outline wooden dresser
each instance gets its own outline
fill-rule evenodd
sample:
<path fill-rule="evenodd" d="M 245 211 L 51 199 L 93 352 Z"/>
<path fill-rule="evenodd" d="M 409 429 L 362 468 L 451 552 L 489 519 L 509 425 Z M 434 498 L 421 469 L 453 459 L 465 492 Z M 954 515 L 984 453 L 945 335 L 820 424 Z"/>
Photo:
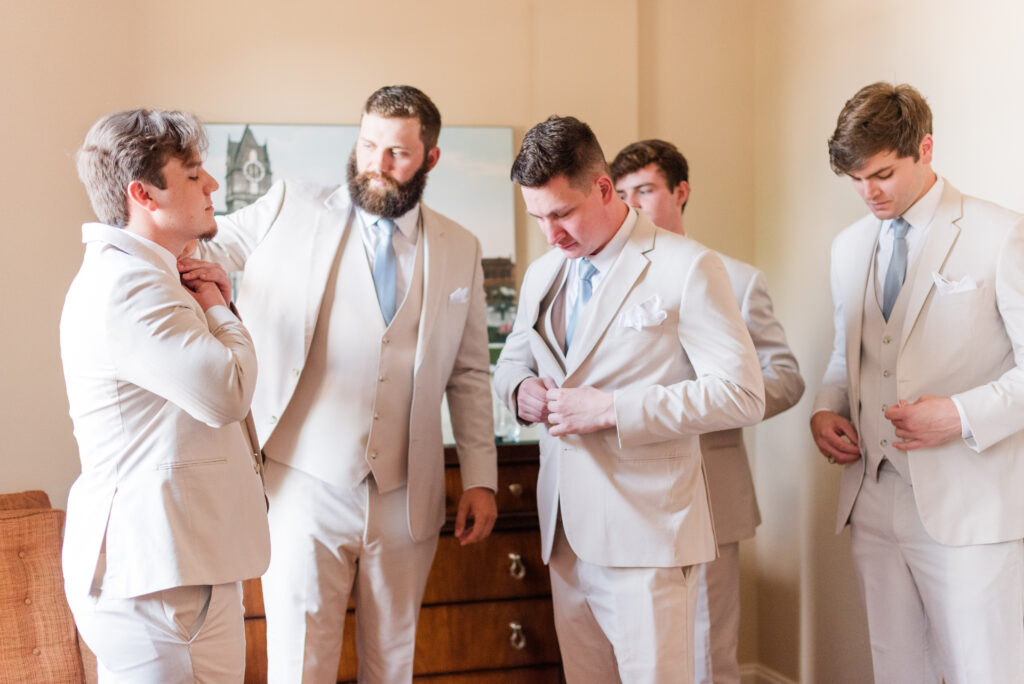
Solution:
<path fill-rule="evenodd" d="M 447 518 L 428 581 L 419 621 L 414 665 L 415 681 L 439 684 L 555 684 L 562 681 L 558 647 L 553 622 L 548 573 L 541 560 L 535 489 L 538 464 L 537 444 L 499 444 L 498 522 L 488 540 L 462 548 L 452 535 L 457 502 L 462 489 L 454 448 L 446 449 Z M 266 631 L 262 598 L 258 579 L 245 582 L 245 602 L 247 653 L 246 683 L 266 682 Z M 349 605 L 338 682 L 356 681 L 355 615 Z"/>

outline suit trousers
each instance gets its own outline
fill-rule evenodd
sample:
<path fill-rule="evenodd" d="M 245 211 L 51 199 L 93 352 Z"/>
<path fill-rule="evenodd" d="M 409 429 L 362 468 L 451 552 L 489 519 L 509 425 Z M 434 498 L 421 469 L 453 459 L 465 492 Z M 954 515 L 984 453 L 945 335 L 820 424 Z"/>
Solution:
<path fill-rule="evenodd" d="M 217 684 L 243 681 L 245 668 L 245 640 L 241 582 L 224 584 L 177 587 L 132 598 L 107 598 L 99 589 L 86 596 L 68 596 L 79 631 L 98 660 L 98 679 L 99 683 L 164 684 Z"/>
<path fill-rule="evenodd" d="M 916 507 L 913 490 L 887 461 L 883 461 L 876 480 L 865 476 L 851 515 L 852 550 L 866 602 L 875 684 L 935 684 L 941 676 L 947 684 L 1024 682 L 1024 541 L 954 547 L 937 543 L 925 530 Z"/>
<path fill-rule="evenodd" d="M 345 617 L 350 594 L 356 606 L 356 640 L 359 682 L 394 684 L 411 681 L 417 618 L 439 536 L 416 542 L 411 538 L 408 523 L 406 486 L 381 495 L 370 476 L 354 488 L 335 487 L 307 473 L 268 459 L 264 477 L 270 502 L 269 519 L 273 551 L 270 566 L 262 581 L 267 624 L 268 680 L 271 684 L 294 684 L 298 682 L 336 682 L 339 665 Z"/>
<path fill-rule="evenodd" d="M 608 567 L 591 564 L 577 557 L 567 540 L 559 519 L 549 564 L 556 631 L 567 684 L 660 683 L 693 682 L 693 629 L 697 595 L 694 566 L 661 568 L 635 567 Z"/>
<path fill-rule="evenodd" d="M 739 541 L 718 545 L 718 559 L 700 565 L 695 570 L 697 577 L 698 593 L 694 634 L 695 681 L 699 684 L 740 684 L 740 676 L 737 653 L 740 620 L 739 553 Z"/>

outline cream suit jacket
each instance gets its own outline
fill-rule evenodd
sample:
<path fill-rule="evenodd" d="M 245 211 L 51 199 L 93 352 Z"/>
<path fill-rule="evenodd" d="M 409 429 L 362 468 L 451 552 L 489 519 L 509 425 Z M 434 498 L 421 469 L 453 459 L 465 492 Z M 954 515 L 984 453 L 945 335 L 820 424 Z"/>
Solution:
<path fill-rule="evenodd" d="M 256 379 L 256 358 L 251 338 L 237 318 L 222 306 L 205 312 L 181 284 L 172 259 L 117 228 L 96 223 L 82 227 L 87 250 L 80 270 L 68 291 L 60 327 L 62 360 L 82 469 L 69 494 L 62 563 L 69 595 L 86 596 L 100 567 L 104 597 L 127 598 L 178 586 L 232 582 L 262 575 L 269 562 L 269 533 L 258 451 L 252 450 L 240 421 L 247 415 Z"/>
<path fill-rule="evenodd" d="M 754 345 L 764 381 L 765 395 L 765 421 L 798 403 L 805 388 L 797 360 L 788 345 L 783 327 L 775 317 L 764 274 L 747 263 L 719 254 L 727 270 L 735 299 Z M 720 545 L 752 537 L 761 520 L 741 428 L 702 434 L 700 442 L 708 484 L 717 540 Z"/>
<path fill-rule="evenodd" d="M 1024 217 L 999 206 L 960 193 L 947 182 L 912 275 L 903 286 L 912 289 L 900 338 L 896 373 L 900 399 L 911 402 L 923 395 L 954 396 L 961 403 L 974 438 L 968 441 L 958 438 L 941 446 L 910 451 L 908 457 L 916 504 L 926 530 L 937 542 L 953 546 L 1002 542 L 1024 537 L 1024 279 Z M 844 316 L 835 322 L 845 332 L 845 348 L 835 348 L 813 408 L 830 410 L 849 418 L 859 432 L 859 384 L 863 307 L 881 222 L 870 214 L 839 234 L 832 245 L 832 297 Z M 863 458 L 844 467 L 840 488 L 837 530 L 846 524 L 864 476 L 867 458 Z M 938 292 L 935 273 L 949 281 L 973 281 L 977 286 L 946 294 Z"/>
<path fill-rule="evenodd" d="M 478 240 L 461 226 L 421 204 L 424 244 L 424 289 L 416 352 L 409 430 L 408 481 L 409 529 L 416 541 L 435 534 L 444 522 L 445 491 L 441 409 L 442 395 L 447 394 L 463 482 L 496 489 L 496 467 L 481 254 Z M 227 270 L 244 270 L 238 304 L 255 341 L 261 369 L 253 401 L 253 414 L 261 445 L 265 445 L 291 399 L 307 357 L 330 269 L 353 209 L 345 189 L 282 181 L 274 184 L 263 198 L 236 213 L 218 218 L 219 233 L 214 241 L 200 247 L 202 258 L 221 262 Z M 336 456 L 325 443 L 321 458 L 328 461 Z M 374 393 L 373 386 L 354 390 Z M 344 295 L 344 283 L 339 282 L 339 294 Z"/>
<path fill-rule="evenodd" d="M 661 230 L 641 215 L 629 239 L 582 314 L 567 358 L 550 332 L 550 306 L 567 261 L 556 249 L 532 263 L 524 279 L 517 318 L 495 370 L 496 392 L 516 414 L 515 393 L 523 379 L 550 376 L 560 388 L 590 386 L 614 393 L 617 428 L 558 438 L 542 432 L 538 495 L 543 560 L 549 560 L 558 513 L 571 548 L 585 561 L 604 566 L 663 567 L 684 566 L 713 560 L 717 552 L 698 441 L 700 433 L 756 423 L 764 413 L 763 386 L 755 352 L 733 297 L 723 264 L 714 253 L 691 239 Z M 637 328 L 625 325 L 629 319 L 642 321 Z"/>

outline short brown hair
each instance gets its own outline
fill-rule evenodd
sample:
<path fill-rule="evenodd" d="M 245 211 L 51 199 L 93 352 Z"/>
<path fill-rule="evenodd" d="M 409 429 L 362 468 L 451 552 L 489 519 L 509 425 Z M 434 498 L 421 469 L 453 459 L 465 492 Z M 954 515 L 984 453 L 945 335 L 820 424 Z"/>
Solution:
<path fill-rule="evenodd" d="M 591 128 L 585 123 L 573 117 L 563 117 L 554 115 L 529 130 L 524 137 L 520 150 L 511 169 L 511 179 L 523 187 L 534 188 L 543 186 L 559 175 L 564 175 L 572 186 L 581 190 L 586 189 L 597 175 L 609 173 L 604 154 Z"/>
<path fill-rule="evenodd" d="M 420 135 L 426 153 L 436 147 L 442 123 L 439 111 L 430 98 L 420 90 L 412 86 L 404 85 L 393 85 L 380 88 L 369 96 L 364 106 L 364 114 L 373 114 L 387 118 L 417 118 L 421 124 Z"/>
<path fill-rule="evenodd" d="M 669 190 L 673 190 L 682 182 L 688 182 L 688 161 L 673 143 L 659 139 L 649 139 L 632 143 L 621 150 L 610 164 L 611 178 L 616 182 L 623 177 L 640 170 L 651 164 L 655 165 L 665 180 Z M 680 209 L 685 208 L 685 201 Z"/>
<path fill-rule="evenodd" d="M 919 91 L 907 84 L 894 85 L 886 82 L 876 82 L 861 89 L 845 104 L 838 118 L 836 128 L 828 143 L 830 164 L 836 174 L 851 173 L 863 167 L 871 157 L 881 152 L 894 151 L 900 158 L 912 156 L 916 162 L 919 158 L 919 149 L 924 136 L 932 132 L 932 113 L 926 101 Z"/>
<path fill-rule="evenodd" d="M 172 156 L 186 162 L 205 153 L 208 139 L 198 118 L 187 112 L 144 109 L 136 109 L 117 112 L 104 116 L 91 127 L 76 157 L 79 177 L 85 186 L 97 218 L 108 225 L 123 227 L 128 224 L 127 187 L 132 181 L 144 181 L 162 189 L 167 188 L 162 169 Z"/>

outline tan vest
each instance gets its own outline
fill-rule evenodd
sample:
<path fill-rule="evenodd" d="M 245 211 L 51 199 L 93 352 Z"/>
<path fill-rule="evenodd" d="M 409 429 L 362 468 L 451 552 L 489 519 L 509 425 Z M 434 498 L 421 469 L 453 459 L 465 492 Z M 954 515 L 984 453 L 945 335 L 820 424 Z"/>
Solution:
<path fill-rule="evenodd" d="M 424 234 L 419 230 L 414 269 L 406 295 L 390 325 L 385 329 L 367 257 L 353 213 L 350 217 L 329 276 L 306 362 L 292 398 L 264 449 L 269 458 L 283 462 L 336 486 L 355 487 L 371 472 L 382 494 L 406 484 L 413 375 L 423 293 Z"/>
<path fill-rule="evenodd" d="M 860 374 L 860 419 L 859 434 L 867 454 L 867 475 L 877 480 L 877 472 L 883 460 L 889 460 L 906 483 L 911 484 L 909 465 L 906 453 L 892 446 L 893 442 L 901 440 L 895 436 L 893 424 L 884 417 L 885 409 L 898 402 L 897 367 L 898 351 L 916 265 L 910 267 L 887 323 L 882 315 L 880 302 L 881 296 L 874 258 L 868 281 L 874 285 L 866 288 L 863 310 Z"/>

